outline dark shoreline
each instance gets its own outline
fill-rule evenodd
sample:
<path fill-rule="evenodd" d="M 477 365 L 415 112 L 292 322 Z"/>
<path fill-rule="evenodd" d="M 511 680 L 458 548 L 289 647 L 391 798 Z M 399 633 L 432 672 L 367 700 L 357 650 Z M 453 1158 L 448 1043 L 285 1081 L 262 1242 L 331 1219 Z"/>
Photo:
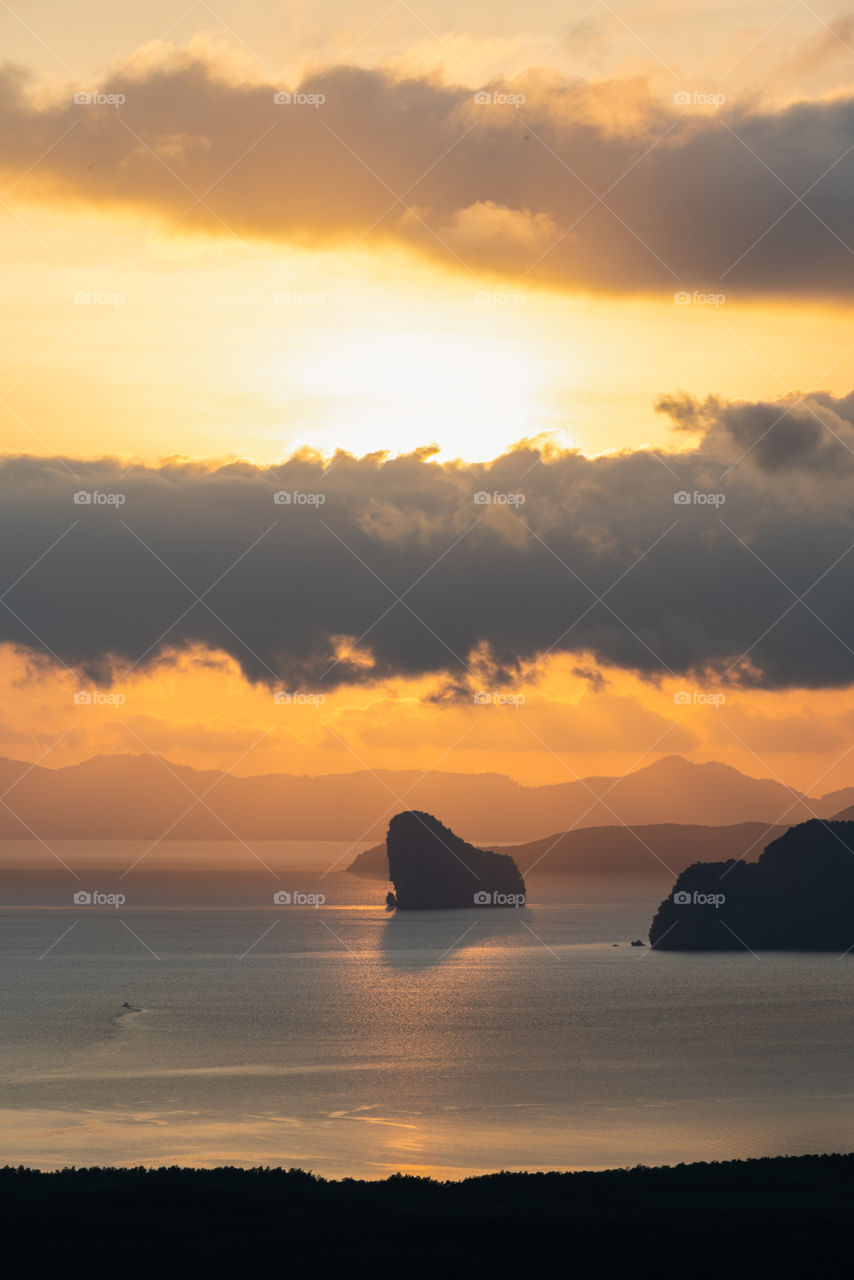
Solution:
<path fill-rule="evenodd" d="M 6 1222 L 4 1253 L 28 1274 L 232 1276 L 259 1264 L 318 1276 L 340 1266 L 345 1276 L 383 1274 L 391 1265 L 411 1276 L 478 1276 L 496 1268 L 539 1268 L 543 1278 L 573 1270 L 584 1277 L 712 1275 L 848 1274 L 851 1257 L 851 1204 L 854 1191 L 854 1153 L 569 1173 L 496 1173 L 448 1183 L 397 1174 L 382 1181 L 328 1180 L 294 1169 L 92 1168 L 42 1172 L 21 1167 L 0 1169 L 0 1191 Z"/>

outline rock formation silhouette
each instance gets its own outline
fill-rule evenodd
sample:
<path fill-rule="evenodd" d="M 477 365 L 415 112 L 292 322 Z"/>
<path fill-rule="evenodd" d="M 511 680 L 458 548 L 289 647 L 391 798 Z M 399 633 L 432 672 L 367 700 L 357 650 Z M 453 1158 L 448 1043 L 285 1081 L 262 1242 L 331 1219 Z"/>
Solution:
<path fill-rule="evenodd" d="M 513 859 L 507 855 L 476 848 L 460 838 L 430 814 L 415 810 L 397 814 L 391 820 L 386 841 L 390 877 L 393 885 L 397 910 L 455 908 L 484 906 L 515 907 L 525 905 L 525 883 Z"/>
<path fill-rule="evenodd" d="M 791 828 L 769 844 L 755 864 L 738 861 L 695 863 L 679 875 L 672 893 L 660 906 L 650 927 L 650 944 L 657 949 L 682 950 L 787 949 L 848 951 L 854 944 L 854 822 L 812 820 Z"/>

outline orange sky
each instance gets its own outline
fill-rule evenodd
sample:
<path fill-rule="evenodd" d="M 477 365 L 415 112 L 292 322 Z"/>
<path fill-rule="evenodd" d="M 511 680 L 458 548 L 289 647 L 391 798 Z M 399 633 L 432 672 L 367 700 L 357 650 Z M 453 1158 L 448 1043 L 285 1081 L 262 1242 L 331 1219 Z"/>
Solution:
<path fill-rule="evenodd" d="M 827 283 L 818 288 L 722 282 L 714 302 L 699 274 L 651 285 L 642 247 L 626 232 L 632 279 L 607 279 L 602 262 L 589 274 L 583 243 L 553 213 L 579 176 L 539 130 L 541 118 L 559 130 L 576 110 L 616 139 L 673 110 L 674 94 L 689 93 L 698 132 L 717 110 L 702 95 L 723 94 L 736 122 L 798 102 L 829 108 L 852 93 L 854 27 L 830 5 L 780 11 L 772 5 L 629 4 L 619 14 L 596 4 L 573 22 L 553 3 L 394 6 L 384 14 L 367 3 L 301 6 L 254 0 L 188 8 L 163 0 L 121 11 L 101 0 L 67 8 L 32 0 L 25 10 L 0 13 L 4 55 L 31 78 L 8 72 L 5 89 L 29 122 L 1 153 L 5 341 L 0 358 L 2 453 L 159 463 L 168 458 L 277 462 L 298 450 L 402 453 L 435 443 L 439 461 L 493 459 L 521 438 L 536 437 L 589 454 L 693 446 L 697 434 L 675 435 L 655 401 L 678 392 L 753 403 L 820 389 L 842 397 L 854 387 L 851 301 Z M 75 692 L 98 692 L 90 679 L 0 645 L 5 690 L 0 753 L 59 766 L 98 752 L 151 751 L 200 767 L 311 772 L 398 767 L 501 771 L 527 783 L 618 772 L 668 753 L 722 761 L 817 792 L 849 784 L 854 693 L 837 689 L 757 692 L 704 682 L 699 693 L 726 698 L 719 706 L 697 699 L 692 679 L 645 680 L 585 655 L 554 655 L 519 672 L 520 706 L 434 701 L 441 680 L 401 677 L 328 691 L 322 704 L 275 704 L 270 687 L 252 686 L 226 654 L 192 654 L 141 672 L 111 688 L 112 702 L 74 701 Z M 294 128 L 299 166 L 253 188 L 250 165 L 235 151 L 234 174 L 193 209 L 208 158 L 218 174 L 231 137 L 231 93 L 337 84 L 341 69 L 387 75 L 393 90 L 423 78 L 413 109 L 424 120 L 447 87 L 527 92 L 529 118 L 519 139 L 520 183 L 534 154 L 544 209 L 505 210 L 479 195 L 478 176 L 425 145 L 446 217 L 400 194 L 408 153 L 394 133 L 374 156 L 369 102 L 334 145 L 349 168 L 342 195 L 312 161 L 329 142 L 322 112 Z M 68 138 L 39 133 L 42 121 L 63 118 L 74 91 L 109 93 L 119 82 L 153 95 L 161 76 L 176 86 L 196 65 L 208 67 L 223 95 L 154 139 L 154 106 L 80 105 Z M 275 231 L 276 201 L 312 203 L 324 208 L 303 228 Z M 371 228 L 373 200 L 408 215 Z M 594 235 L 620 236 L 621 205 Z M 117 159 L 117 141 L 132 119 L 135 142 Z M 508 147 L 509 118 L 499 118 L 494 146 Z M 812 175 L 793 175 L 795 202 Z"/>
<path fill-rule="evenodd" d="M 504 703 L 461 701 L 450 708 L 423 701 L 436 690 L 437 681 L 395 681 L 368 689 L 343 688 L 303 702 L 275 702 L 269 689 L 249 687 L 231 659 L 189 658 L 105 690 L 51 666 L 34 667 L 4 647 L 2 665 L 6 695 L 0 733 L 3 754 L 57 768 L 101 753 L 150 751 L 199 768 L 228 769 L 239 775 L 278 771 L 301 773 L 348 772 L 364 768 L 497 771 L 531 785 L 563 782 L 579 776 L 614 775 L 669 754 L 726 761 L 751 776 L 776 778 L 817 795 L 850 784 L 854 695 L 835 692 L 741 693 L 669 679 L 655 685 L 613 670 L 603 672 L 609 684 L 599 691 L 574 673 L 575 660 L 553 659 L 501 695 Z"/>

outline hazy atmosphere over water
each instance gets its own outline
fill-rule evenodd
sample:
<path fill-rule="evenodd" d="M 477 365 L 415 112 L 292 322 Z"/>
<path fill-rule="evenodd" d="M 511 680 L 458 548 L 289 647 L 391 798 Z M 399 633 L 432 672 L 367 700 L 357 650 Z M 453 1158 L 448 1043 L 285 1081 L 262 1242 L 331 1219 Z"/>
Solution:
<path fill-rule="evenodd" d="M 253 0 L 133 5 L 0 4 L 0 230 L 5 338 L 0 356 L 0 965 L 0 1166 L 285 1166 L 336 1179 L 609 1168 L 847 1152 L 852 1146 L 851 967 L 854 962 L 854 240 L 854 14 L 836 3 L 483 3 Z"/>
<path fill-rule="evenodd" d="M 309 1167 L 326 1176 L 380 1177 L 401 1170 L 454 1178 L 498 1168 L 599 1168 L 837 1149 L 852 1145 L 850 977 L 835 956 L 661 955 L 628 947 L 669 887 L 667 876 L 542 878 L 532 884 L 526 911 L 427 912 L 405 920 L 385 914 L 372 881 L 294 871 L 283 879 L 291 892 L 326 894 L 321 907 L 274 908 L 270 892 L 254 908 L 182 907 L 98 912 L 22 910 L 4 916 L 2 969 L 7 1031 L 2 1066 L 4 1157 L 51 1167 L 69 1163 L 283 1164 Z M 76 918 L 76 927 L 40 959 Z"/>

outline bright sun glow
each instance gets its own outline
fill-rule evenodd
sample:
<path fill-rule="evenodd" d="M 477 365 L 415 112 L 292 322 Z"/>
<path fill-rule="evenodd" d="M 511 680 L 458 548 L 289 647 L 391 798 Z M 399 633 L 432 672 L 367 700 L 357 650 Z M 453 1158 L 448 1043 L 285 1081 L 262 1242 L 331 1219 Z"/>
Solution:
<path fill-rule="evenodd" d="M 464 332 L 439 333 L 419 330 L 398 333 L 386 330 L 346 336 L 331 347 L 318 345 L 286 373 L 299 398 L 325 397 L 334 407 L 325 428 L 313 424 L 310 436 L 315 445 L 319 434 L 358 453 L 378 448 L 378 441 L 392 441 L 399 452 L 436 442 L 443 456 L 476 459 L 492 458 L 522 437 L 539 433 L 546 415 L 537 390 L 542 384 L 539 354 L 524 342 L 472 336 Z"/>

